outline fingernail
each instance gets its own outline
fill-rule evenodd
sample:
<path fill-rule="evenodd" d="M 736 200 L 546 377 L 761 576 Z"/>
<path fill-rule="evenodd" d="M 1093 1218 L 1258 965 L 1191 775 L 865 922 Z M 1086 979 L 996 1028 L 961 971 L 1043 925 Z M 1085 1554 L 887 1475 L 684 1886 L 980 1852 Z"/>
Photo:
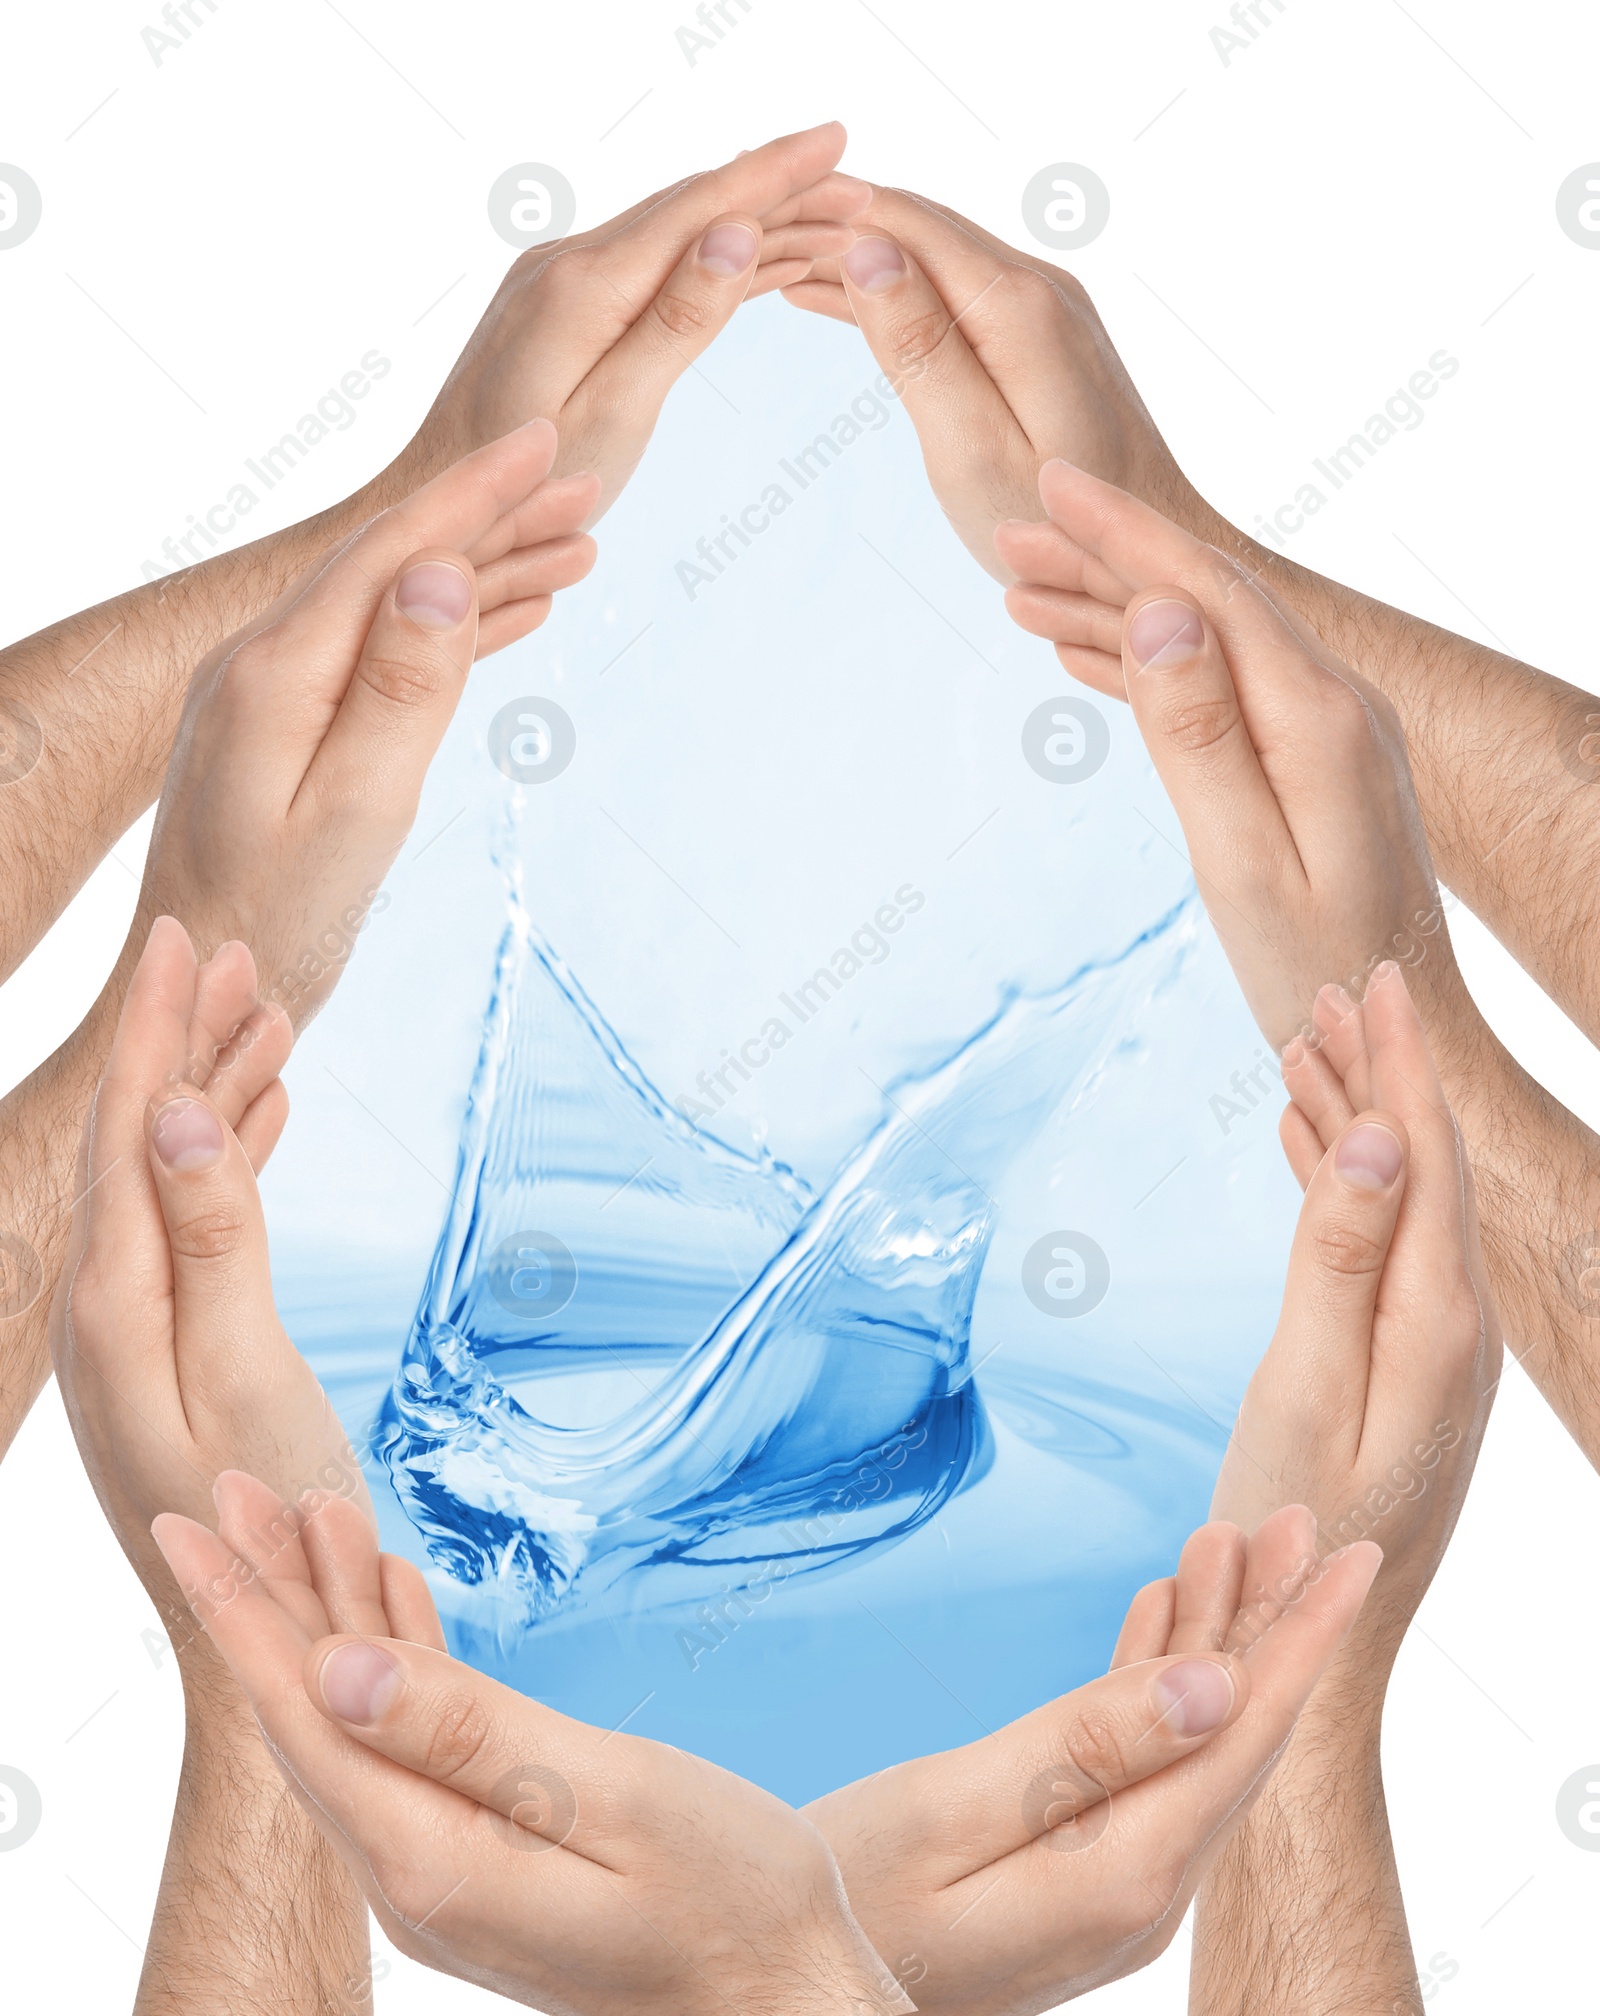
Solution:
<path fill-rule="evenodd" d="M 394 599 L 400 611 L 424 628 L 443 630 L 455 628 L 466 618 L 472 603 L 471 586 L 459 569 L 446 563 L 426 562 L 410 568 L 397 583 Z"/>
<path fill-rule="evenodd" d="M 862 179 L 835 170 L 833 181 L 836 193 L 857 204 L 857 212 L 870 206 L 874 195 L 873 185 Z"/>
<path fill-rule="evenodd" d="M 698 253 L 698 263 L 706 270 L 719 276 L 732 277 L 744 272 L 755 256 L 757 248 L 756 234 L 748 227 L 741 224 L 722 224 L 708 230 L 701 241 Z"/>
<path fill-rule="evenodd" d="M 336 1648 L 321 1665 L 320 1682 L 323 1698 L 330 1711 L 340 1719 L 358 1724 L 373 1723 L 391 1703 L 401 1684 L 400 1675 L 390 1660 L 377 1647 L 361 1642 L 353 1642 Z"/>
<path fill-rule="evenodd" d="M 1228 1666 L 1213 1661 L 1189 1660 L 1165 1670 L 1152 1682 L 1152 1694 L 1160 1717 L 1173 1733 L 1186 1738 L 1206 1734 L 1221 1726 L 1231 1711 L 1236 1690 Z"/>
<path fill-rule="evenodd" d="M 224 1143 L 222 1129 L 218 1118 L 204 1103 L 188 1098 L 179 1098 L 168 1103 L 156 1114 L 152 1126 L 152 1139 L 157 1155 L 168 1168 L 180 1172 L 197 1170 L 211 1166 L 221 1157 Z"/>
<path fill-rule="evenodd" d="M 1188 605 L 1170 599 L 1145 604 L 1136 614 L 1129 625 L 1128 644 L 1136 665 L 1141 670 L 1179 662 L 1193 656 L 1203 644 L 1204 632 L 1200 619 Z"/>
<path fill-rule="evenodd" d="M 1335 1166 L 1341 1177 L 1353 1187 L 1378 1192 L 1389 1188 L 1399 1175 L 1403 1159 L 1401 1143 L 1389 1129 L 1375 1122 L 1355 1127 L 1342 1138 L 1336 1151 Z"/>
<path fill-rule="evenodd" d="M 879 237 L 859 238 L 843 257 L 843 267 L 853 284 L 864 293 L 871 294 L 882 291 L 896 283 L 906 273 L 906 264 L 899 247 L 892 240 Z"/>

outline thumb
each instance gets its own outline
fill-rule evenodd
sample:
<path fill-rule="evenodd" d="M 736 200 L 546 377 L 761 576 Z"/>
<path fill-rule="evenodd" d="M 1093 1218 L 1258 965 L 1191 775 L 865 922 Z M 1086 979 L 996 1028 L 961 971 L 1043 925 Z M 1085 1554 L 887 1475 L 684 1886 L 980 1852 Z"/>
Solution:
<path fill-rule="evenodd" d="M 592 1819 L 580 1810 L 574 1782 L 588 1780 L 590 1731 L 427 1645 L 343 1634 L 317 1641 L 305 1652 L 303 1674 L 307 1694 L 324 1716 L 384 1757 L 504 1815 L 549 1845 L 582 1847 L 592 1831 Z"/>
<path fill-rule="evenodd" d="M 1216 836 L 1243 831 L 1288 836 L 1283 816 L 1263 770 L 1240 707 L 1233 677 L 1219 638 L 1197 601 L 1180 589 L 1159 586 L 1129 603 L 1123 624 L 1122 659 L 1129 702 L 1150 755 L 1195 855 L 1216 852 Z"/>
<path fill-rule="evenodd" d="M 1391 1114 L 1372 1111 L 1357 1116 L 1324 1154 L 1307 1188 L 1293 1242 L 1280 1321 L 1266 1360 L 1284 1376 L 1292 1360 L 1289 1388 L 1315 1410 L 1321 1391 L 1336 1399 L 1338 1414 L 1348 1410 L 1349 1395 L 1367 1392 L 1378 1296 L 1406 1185 L 1410 1144 L 1404 1123 Z"/>
<path fill-rule="evenodd" d="M 714 221 L 685 253 L 652 300 L 594 370 L 589 387 L 602 410 L 610 405 L 646 409 L 651 421 L 672 386 L 730 320 L 750 290 L 762 244 L 762 226 L 752 215 L 728 214 Z"/>
<path fill-rule="evenodd" d="M 179 1367 L 184 1359 L 186 1337 L 215 1341 L 256 1329 L 261 1312 L 271 1315 L 274 1308 L 266 1232 L 253 1172 L 242 1147 L 202 1091 L 183 1085 L 151 1112 L 148 1135 L 149 1160 L 170 1246 Z"/>

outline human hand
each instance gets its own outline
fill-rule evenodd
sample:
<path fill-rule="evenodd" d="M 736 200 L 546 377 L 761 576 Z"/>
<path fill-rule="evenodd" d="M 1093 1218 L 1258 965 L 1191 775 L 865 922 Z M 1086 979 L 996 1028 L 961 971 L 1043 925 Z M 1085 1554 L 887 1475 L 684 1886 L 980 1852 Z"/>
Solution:
<path fill-rule="evenodd" d="M 553 591 L 581 578 L 593 564 L 594 541 L 575 530 L 598 494 L 594 476 L 546 481 L 556 449 L 555 430 L 540 419 L 470 455 L 319 561 L 255 624 L 227 641 L 202 664 L 192 684 L 161 799 L 125 966 L 138 956 L 156 916 L 176 916 L 204 950 L 236 937 L 250 946 L 264 988 L 300 1022 L 325 999 L 414 818 L 426 770 L 453 715 L 475 655 L 500 648 L 545 620 Z"/>
<path fill-rule="evenodd" d="M 667 393 L 729 320 L 741 302 L 806 275 L 814 258 L 844 250 L 853 235 L 844 220 L 866 207 L 870 186 L 834 172 L 847 136 L 837 122 L 780 138 L 656 194 L 592 231 L 528 250 L 515 261 L 414 439 L 378 485 L 412 487 L 463 454 L 539 415 L 555 423 L 561 437 L 557 472 L 596 471 L 601 486 L 586 523 L 608 510 L 643 454 Z"/>
<path fill-rule="evenodd" d="M 1384 1547 L 1384 1567 L 1342 1658 L 1365 1695 L 1380 1697 L 1399 1644 L 1454 1532 L 1502 1365 L 1500 1328 L 1480 1249 L 1472 1173 L 1400 969 L 1389 963 L 1376 972 L 1360 1005 L 1336 987 L 1324 990 L 1315 1006 L 1317 1041 L 1290 1045 L 1283 1071 L 1291 1099 L 1280 1125 L 1287 1155 L 1306 1193 L 1290 1261 L 1283 1308 L 1274 1338 L 1248 1387 L 1216 1488 L 1212 1514 L 1250 1529 L 1288 1493 L 1314 1510 L 1324 1548 L 1373 1537 Z"/>
<path fill-rule="evenodd" d="M 1377 1547 L 1362 1544 L 1317 1564 L 1310 1513 L 1290 1506 L 1261 1523 L 1248 1543 L 1235 1526 L 1208 1524 L 1189 1539 L 1175 1577 L 1147 1586 L 1132 1602 L 1109 1674 L 966 1747 L 894 1767 L 822 1798 L 806 1809 L 833 1848 L 859 1923 L 923 2011 L 965 2016 L 1031 2016 L 1152 1962 L 1169 1943 L 1201 1878 L 1262 1787 L 1318 1677 L 1354 1619 L 1381 1558 Z M 1267 1610 L 1242 1608 L 1245 1588 L 1279 1591 Z"/>
<path fill-rule="evenodd" d="M 274 1307 L 263 1221 L 253 1178 L 279 1137 L 288 1106 L 279 1073 L 292 1043 L 287 1015 L 273 1004 L 257 1005 L 255 968 L 244 945 L 228 944 L 201 967 L 180 925 L 159 919 L 133 977 L 111 1052 L 84 1128 L 70 1246 L 51 1311 L 51 1346 L 63 1400 L 91 1482 L 119 1542 L 164 1614 L 172 1611 L 170 1580 L 148 1530 L 159 1510 L 207 1511 L 218 1472 L 247 1463 L 290 1495 L 314 1484 L 342 1490 L 372 1517 L 360 1467 L 321 1387 L 281 1327 Z M 186 1683 L 197 1679 L 196 1659 L 184 1660 Z"/>
<path fill-rule="evenodd" d="M 343 1499 L 308 1496 L 292 1508 L 254 1478 L 230 1473 L 216 1483 L 217 1534 L 181 1515 L 156 1519 L 155 1538 L 254 1711 L 291 1788 L 350 1868 L 390 1941 L 413 1958 L 559 2016 L 622 2016 L 644 2008 L 674 2016 L 733 2009 L 910 2010 L 851 1915 L 835 1864 L 817 1830 L 782 1802 L 731 1774 L 668 1746 L 579 1724 L 449 1658 L 425 1581 L 412 1565 L 378 1552 L 369 1524 Z"/>
<path fill-rule="evenodd" d="M 1103 693 L 1128 700 L 1184 831 L 1199 891 L 1258 1023 L 1276 1048 L 1311 1028 L 1311 1005 L 1324 984 L 1341 983 L 1358 998 L 1370 973 L 1386 958 L 1406 963 L 1427 1005 L 1454 1020 L 1472 1013 L 1454 961 L 1399 724 L 1390 704 L 1288 616 L 1233 563 L 1142 503 L 1083 471 L 1057 462 L 1044 469 L 1038 486 L 1052 523 L 1001 526 L 994 543 L 1019 580 L 1007 593 L 1007 609 L 1023 628 L 1052 640 L 1065 668 Z"/>
<path fill-rule="evenodd" d="M 985 570 L 1005 582 L 1011 579 L 993 542 L 994 527 L 1004 519 L 1039 516 L 1039 468 L 1051 457 L 1066 457 L 1188 522 L 1221 525 L 1182 474 L 1137 392 L 1084 288 L 1071 274 L 1004 243 L 953 211 L 907 191 L 874 187 L 870 207 L 851 219 L 857 240 L 840 255 L 816 258 L 811 275 L 785 285 L 785 297 L 799 307 L 857 323 L 880 365 L 900 391 L 920 438 L 930 483 L 955 530 Z"/>

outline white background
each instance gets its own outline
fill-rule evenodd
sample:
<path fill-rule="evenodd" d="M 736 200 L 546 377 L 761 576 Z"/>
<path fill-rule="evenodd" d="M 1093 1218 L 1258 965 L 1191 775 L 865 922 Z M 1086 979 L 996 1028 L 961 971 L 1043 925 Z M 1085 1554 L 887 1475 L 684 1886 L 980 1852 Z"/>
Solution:
<path fill-rule="evenodd" d="M 504 167 L 531 159 L 557 164 L 577 189 L 582 229 L 675 177 L 784 130 L 839 116 L 852 132 L 846 167 L 926 191 L 1016 241 L 1021 188 L 1046 163 L 1084 161 L 1110 186 L 1112 224 L 1076 261 L 1161 425 L 1199 487 L 1241 525 L 1274 508 L 1440 346 L 1463 366 L 1427 411 L 1292 542 L 1299 559 L 1593 688 L 1593 482 L 1600 432 L 1593 345 L 1600 261 L 1556 229 L 1555 188 L 1600 151 L 1593 101 L 1600 18 L 1573 5 L 1515 18 L 1473 0 L 1263 4 L 1270 25 L 1226 66 L 1209 38 L 1221 5 L 912 7 L 903 0 L 729 0 L 734 26 L 691 66 L 675 38 L 687 6 L 524 7 L 221 0 L 158 66 L 140 38 L 155 11 L 88 1 L 12 12 L 0 85 L 0 158 L 24 166 L 45 192 L 42 228 L 0 259 L 0 363 L 7 450 L 0 500 L 0 636 L 16 637 L 118 590 L 372 346 L 394 359 L 392 374 L 247 522 L 253 536 L 333 501 L 387 461 L 420 417 L 510 256 L 485 222 L 485 192 Z M 1462 2016 L 1560 1996 L 1588 1982 L 1599 1864 L 1556 1829 L 1556 1788 L 1599 1756 L 1591 1550 L 1600 1514 L 1595 1478 L 1520 1373 L 1506 1380 L 1460 1535 L 1402 1657 L 1385 1734 L 1392 1817 L 1429 2004 Z M 0 1757 L 44 1789 L 41 1831 L 0 1865 L 7 1982 L 21 2005 L 109 2010 L 130 2002 L 160 1864 L 182 1728 L 174 1663 L 148 1650 L 155 1617 L 100 1522 L 52 1393 L 39 1404 L 0 1475 Z M 65 1036 L 102 982 L 130 918 L 145 827 L 126 838 L 0 999 L 0 1081 L 14 1083 Z M 1595 1055 L 1469 916 L 1455 915 L 1456 941 L 1484 1009 L 1521 1060 L 1592 1123 L 1600 1122 Z M 393 1961 L 379 2006 L 444 2012 L 489 2000 Z M 1121 2012 L 1184 2007 L 1183 1941 L 1163 1964 L 1099 1998 Z"/>

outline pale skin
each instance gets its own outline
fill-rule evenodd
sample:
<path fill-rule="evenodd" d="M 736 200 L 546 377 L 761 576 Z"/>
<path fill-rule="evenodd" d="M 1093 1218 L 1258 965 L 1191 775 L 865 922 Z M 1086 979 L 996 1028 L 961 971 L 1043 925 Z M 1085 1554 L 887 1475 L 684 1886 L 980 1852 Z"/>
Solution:
<path fill-rule="evenodd" d="M 1259 584 L 1290 626 L 1367 701 L 1368 730 L 1350 739 L 1349 760 L 1403 737 L 1413 775 L 1405 793 L 1439 873 L 1589 1036 L 1600 1042 L 1600 963 L 1592 955 L 1600 848 L 1600 701 L 1562 681 L 1313 574 L 1233 527 L 1194 488 L 1163 441 L 1082 286 L 1070 273 L 1006 244 L 945 207 L 905 191 L 877 188 L 848 254 L 820 260 L 784 292 L 797 306 L 857 323 L 882 367 L 901 384 L 936 496 L 974 558 L 1009 589 L 1008 606 L 1021 625 L 1053 642 L 1067 671 L 1100 691 L 1125 699 L 1120 620 L 1130 598 L 1166 582 L 1202 599 L 1220 583 Z M 1477 1169 L 1491 1278 L 1519 1357 L 1590 1459 L 1600 1461 L 1600 1140 L 1523 1071 L 1474 1011 L 1441 942 L 1439 988 L 1428 974 L 1419 998 L 1434 1055 Z M 1124 491 L 1167 521 L 1164 538 L 1139 549 L 1139 563 L 1097 565 L 1091 579 L 1049 530 L 1048 467 L 1056 458 Z M 1316 984 L 1368 970 L 1384 939 L 1360 947 L 1352 969 L 1343 943 L 1318 946 L 1315 916 L 1299 938 L 1321 962 L 1293 1025 L 1307 1015 Z"/>
<path fill-rule="evenodd" d="M 48 1370 L 47 1316 L 69 1236 L 77 1137 L 152 919 L 173 911 L 213 960 L 247 966 L 254 1010 L 239 1039 L 246 1053 L 314 1011 L 342 971 L 343 954 L 307 969 L 305 954 L 330 929 L 349 946 L 414 814 L 421 778 L 474 661 L 542 623 L 555 593 L 587 573 L 595 552 L 587 532 L 637 464 L 669 387 L 744 300 L 803 272 L 810 257 L 848 241 L 843 222 L 871 193 L 834 170 L 846 136 L 832 125 L 778 140 L 654 197 L 595 231 L 519 258 L 411 445 L 370 487 L 307 524 L 63 623 L 0 654 L 0 696 L 21 705 L 43 728 L 43 752 L 28 775 L 0 792 L 0 877 L 8 891 L 0 977 L 11 970 L 167 777 L 134 931 L 98 1003 L 67 1043 L 6 1099 L 0 1127 L 0 1227 L 22 1239 L 37 1267 L 1 1272 L 0 1452 L 8 1445 Z M 367 2006 L 366 1925 L 357 1893 L 263 1762 L 248 1714 L 219 1663 L 197 1652 L 185 1670 L 189 1730 L 171 1847 L 140 1994 L 141 2013 L 264 2007 L 306 2012 Z M 205 1084 L 215 1043 L 201 1031 L 186 1069 Z"/>

